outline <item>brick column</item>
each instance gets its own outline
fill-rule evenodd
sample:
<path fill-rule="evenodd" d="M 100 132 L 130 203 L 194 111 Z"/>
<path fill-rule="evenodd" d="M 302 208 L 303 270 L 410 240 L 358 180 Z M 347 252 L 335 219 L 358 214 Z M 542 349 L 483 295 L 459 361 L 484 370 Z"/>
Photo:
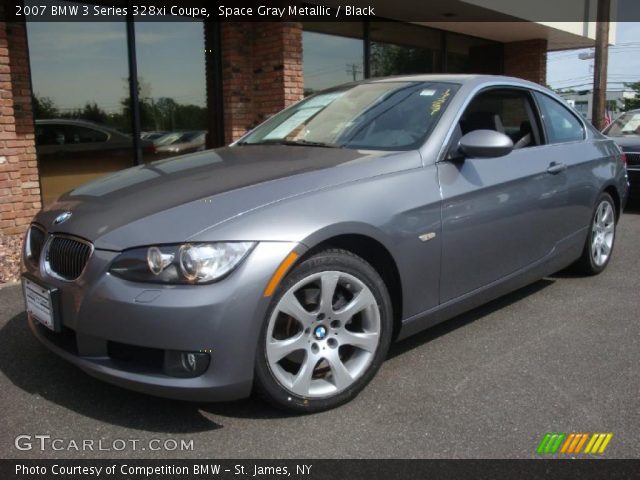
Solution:
<path fill-rule="evenodd" d="M 251 127 L 253 120 L 253 76 L 252 59 L 253 55 L 252 40 L 253 24 L 246 22 L 223 23 L 222 30 L 222 65 L 223 91 L 224 97 L 223 102 L 225 133 L 225 142 L 229 143 L 238 138 Z"/>
<path fill-rule="evenodd" d="M 543 39 L 530 40 L 507 43 L 504 46 L 504 74 L 510 76 L 522 78 L 542 85 L 546 85 L 547 69 L 547 40 Z"/>
<path fill-rule="evenodd" d="M 222 47 L 225 135 L 225 141 L 231 142 L 270 116 L 303 97 L 302 26 L 298 23 L 255 22 L 257 23 L 224 23 L 222 33 Z"/>
<path fill-rule="evenodd" d="M 21 241 L 28 224 L 41 207 L 39 179 L 35 150 L 31 87 L 25 25 L 20 23 L 10 23 L 0 22 L 0 213 L 0 283 L 17 279 L 20 267 L 20 253 Z"/>

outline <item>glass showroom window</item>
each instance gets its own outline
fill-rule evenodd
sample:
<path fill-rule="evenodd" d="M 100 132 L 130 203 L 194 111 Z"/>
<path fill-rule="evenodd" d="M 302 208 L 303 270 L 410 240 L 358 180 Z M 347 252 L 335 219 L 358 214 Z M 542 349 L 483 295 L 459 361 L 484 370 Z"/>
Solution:
<path fill-rule="evenodd" d="M 60 195 L 76 186 L 101 175 L 132 166 L 134 162 L 131 132 L 131 114 L 129 94 L 126 27 L 124 22 L 31 22 L 27 24 L 33 92 L 36 142 L 44 205 L 49 204 Z"/>
<path fill-rule="evenodd" d="M 446 60 L 445 71 L 449 73 L 465 73 L 498 74 L 502 73 L 502 63 L 503 53 L 501 44 L 489 40 L 452 33 L 447 33 L 446 42 Z"/>
<path fill-rule="evenodd" d="M 304 94 L 308 95 L 316 91 L 344 83 L 364 79 L 363 44 L 363 24 L 359 22 L 347 22 L 341 23 L 335 22 L 304 22 L 303 44 Z"/>
<path fill-rule="evenodd" d="M 441 71 L 441 39 L 442 35 L 440 31 L 399 22 L 370 22 L 370 71 L 372 77 L 405 74 L 429 73 Z"/>
<path fill-rule="evenodd" d="M 207 127 L 207 108 L 205 66 L 205 55 L 214 55 L 204 51 L 204 38 L 203 23 L 199 21 L 186 21 L 184 22 L 136 22 L 135 29 L 139 103 L 143 157 L 145 162 L 170 156 L 198 151 L 205 149 L 205 138 Z"/>

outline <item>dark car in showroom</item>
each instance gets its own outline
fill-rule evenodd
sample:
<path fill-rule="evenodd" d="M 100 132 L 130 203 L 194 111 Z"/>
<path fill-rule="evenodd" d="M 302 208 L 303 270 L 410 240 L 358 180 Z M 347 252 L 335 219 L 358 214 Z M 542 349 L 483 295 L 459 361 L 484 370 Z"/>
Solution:
<path fill-rule="evenodd" d="M 603 130 L 603 133 L 614 140 L 619 146 L 625 154 L 630 185 L 630 190 L 629 195 L 635 199 L 640 198 L 640 109 L 634 109 L 626 112 L 617 117 L 614 121 Z"/>
<path fill-rule="evenodd" d="M 44 204 L 48 205 L 61 195 L 71 189 L 98 177 L 130 167 L 133 163 L 132 153 L 133 141 L 131 137 L 116 130 L 90 121 L 74 119 L 37 119 L 35 123 L 35 139 L 41 177 L 41 184 Z M 141 147 L 146 151 L 153 146 L 151 141 L 142 139 Z"/>
<path fill-rule="evenodd" d="M 128 169 L 73 189 L 35 216 L 24 241 L 23 282 L 30 329 L 49 349 L 98 379 L 149 394 L 196 401 L 234 400 L 256 393 L 278 407 L 301 413 L 333 408 L 354 398 L 378 372 L 392 343 L 569 266 L 591 276 L 604 270 L 612 257 L 618 216 L 626 201 L 628 182 L 619 146 L 591 126 L 559 97 L 540 85 L 508 77 L 473 75 L 418 75 L 355 82 L 312 95 L 277 114 L 228 147 L 194 153 Z"/>

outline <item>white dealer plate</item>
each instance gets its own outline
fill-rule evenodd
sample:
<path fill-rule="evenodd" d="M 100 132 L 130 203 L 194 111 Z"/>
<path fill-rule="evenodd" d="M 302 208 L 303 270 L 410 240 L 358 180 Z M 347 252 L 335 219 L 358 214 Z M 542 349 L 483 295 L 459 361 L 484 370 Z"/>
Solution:
<path fill-rule="evenodd" d="M 55 307 L 52 295 L 53 293 L 51 289 L 42 286 L 23 276 L 22 281 L 27 313 L 33 318 L 51 330 L 57 330 L 57 321 L 55 313 Z"/>

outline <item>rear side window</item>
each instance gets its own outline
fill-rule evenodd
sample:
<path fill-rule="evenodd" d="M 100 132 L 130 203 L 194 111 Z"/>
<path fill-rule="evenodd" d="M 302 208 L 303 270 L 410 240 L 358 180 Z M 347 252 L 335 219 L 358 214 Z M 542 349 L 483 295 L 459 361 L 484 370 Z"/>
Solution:
<path fill-rule="evenodd" d="M 109 138 L 107 134 L 101 131 L 80 126 L 64 124 L 48 124 L 44 125 L 36 125 L 36 145 L 40 146 L 51 145 L 64 145 L 84 143 L 97 143 L 106 142 Z"/>
<path fill-rule="evenodd" d="M 584 140 L 585 134 L 582 124 L 570 110 L 559 102 L 543 94 L 536 92 L 536 97 L 540 107 L 544 124 L 546 128 L 547 137 L 547 143 L 553 144 L 570 142 Z"/>

